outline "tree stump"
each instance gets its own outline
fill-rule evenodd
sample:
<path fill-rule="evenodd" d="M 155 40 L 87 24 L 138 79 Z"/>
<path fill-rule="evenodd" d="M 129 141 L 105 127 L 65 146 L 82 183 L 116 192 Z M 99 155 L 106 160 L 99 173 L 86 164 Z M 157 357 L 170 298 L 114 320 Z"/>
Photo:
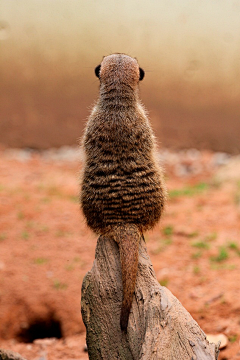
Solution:
<path fill-rule="evenodd" d="M 25 359 L 19 354 L 15 352 L 7 350 L 0 349 L 0 360 L 27 360 Z"/>
<path fill-rule="evenodd" d="M 121 267 L 118 246 L 112 239 L 102 235 L 98 240 L 96 250 L 95 259 L 91 271 L 87 273 L 83 281 L 81 306 L 82 316 L 87 332 L 87 345 L 90 360 L 96 360 L 100 359 L 109 360 L 119 359 L 130 360 L 217 360 L 220 347 L 208 342 L 204 333 L 190 315 L 168 289 L 159 285 L 157 280 L 143 239 L 139 246 L 139 258 L 138 271 L 134 297 L 130 315 L 127 334 L 120 330 L 120 314 L 122 298 L 122 290 Z"/>

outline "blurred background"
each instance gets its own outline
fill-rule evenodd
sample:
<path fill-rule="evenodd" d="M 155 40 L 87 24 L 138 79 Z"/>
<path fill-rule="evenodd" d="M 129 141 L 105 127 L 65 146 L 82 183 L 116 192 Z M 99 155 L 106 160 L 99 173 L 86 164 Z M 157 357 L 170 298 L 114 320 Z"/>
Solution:
<path fill-rule="evenodd" d="M 145 0 L 136 0 L 116 2 L 105 0 L 94 1 L 64 0 L 0 0 L 0 144 L 9 147 L 24 147 L 39 149 L 77 144 L 90 109 L 97 96 L 99 83 L 94 74 L 94 67 L 100 63 L 103 56 L 116 52 L 123 52 L 137 58 L 147 75 L 141 85 L 141 97 L 148 110 L 155 131 L 161 146 L 179 149 L 191 147 L 233 153 L 238 153 L 240 149 L 240 5 L 240 0 L 219 1 L 199 0 L 153 0 L 149 3 Z"/>

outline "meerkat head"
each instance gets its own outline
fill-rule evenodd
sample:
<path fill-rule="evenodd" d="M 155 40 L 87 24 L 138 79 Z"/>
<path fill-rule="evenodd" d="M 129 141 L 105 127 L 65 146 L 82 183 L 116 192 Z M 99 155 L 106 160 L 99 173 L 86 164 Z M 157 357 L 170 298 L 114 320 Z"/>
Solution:
<path fill-rule="evenodd" d="M 139 81 L 143 79 L 145 74 L 143 69 L 139 67 L 137 60 L 127 55 L 123 54 L 113 54 L 103 58 L 102 63 L 95 68 L 95 75 L 99 78 L 101 82 L 105 83 L 112 82 L 120 82 L 130 85 L 137 85 Z"/>

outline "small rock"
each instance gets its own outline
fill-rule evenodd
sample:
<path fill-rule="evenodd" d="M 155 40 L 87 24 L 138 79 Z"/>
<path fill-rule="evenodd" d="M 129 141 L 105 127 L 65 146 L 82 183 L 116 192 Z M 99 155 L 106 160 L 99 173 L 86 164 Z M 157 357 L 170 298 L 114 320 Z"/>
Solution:
<path fill-rule="evenodd" d="M 43 339 L 38 339 L 34 340 L 34 344 L 40 345 L 42 346 L 46 346 L 51 345 L 55 342 L 56 342 L 57 339 L 55 338 L 47 338 Z"/>
<path fill-rule="evenodd" d="M 212 162 L 213 166 L 220 166 L 225 165 L 229 162 L 230 156 L 228 154 L 220 152 L 218 152 L 213 155 Z"/>
<path fill-rule="evenodd" d="M 221 343 L 219 349 L 225 348 L 227 346 L 228 342 L 228 338 L 223 334 L 218 334 L 214 335 L 210 334 L 206 334 L 207 338 L 207 340 L 211 343 L 213 343 L 218 344 L 219 340 Z"/>

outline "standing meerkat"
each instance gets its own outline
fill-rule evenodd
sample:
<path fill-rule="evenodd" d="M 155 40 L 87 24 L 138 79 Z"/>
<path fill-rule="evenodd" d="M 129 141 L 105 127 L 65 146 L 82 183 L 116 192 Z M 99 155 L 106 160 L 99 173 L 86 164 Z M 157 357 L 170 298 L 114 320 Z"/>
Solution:
<path fill-rule="evenodd" d="M 139 243 L 144 231 L 151 229 L 159 220 L 163 210 L 165 198 L 165 192 L 160 169 L 154 156 L 155 145 L 154 136 L 146 114 L 139 100 L 138 89 L 139 81 L 143 79 L 145 73 L 139 66 L 137 60 L 124 54 L 113 54 L 103 58 L 102 63 L 96 67 L 95 72 L 100 81 L 100 92 L 98 100 L 88 120 L 83 139 L 83 146 L 86 158 L 83 172 L 81 198 L 81 206 L 89 227 L 97 234 L 108 234 L 116 241 L 119 247 L 122 273 L 123 297 L 120 320 L 121 329 L 127 332 L 128 320 L 134 293 L 138 264 L 138 253 Z"/>

